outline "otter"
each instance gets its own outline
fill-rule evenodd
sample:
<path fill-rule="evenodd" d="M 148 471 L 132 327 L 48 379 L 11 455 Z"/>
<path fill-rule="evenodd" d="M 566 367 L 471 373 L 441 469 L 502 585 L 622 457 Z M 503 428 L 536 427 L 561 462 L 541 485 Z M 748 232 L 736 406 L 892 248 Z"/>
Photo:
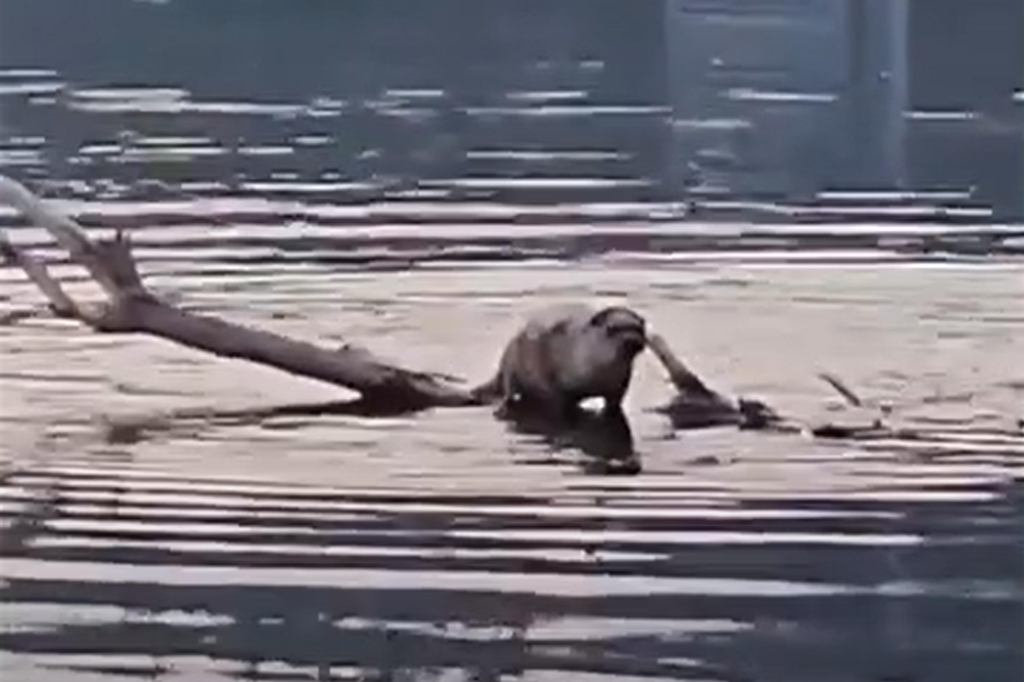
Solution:
<path fill-rule="evenodd" d="M 621 404 L 631 381 L 634 360 L 647 345 L 645 319 L 628 307 L 610 306 L 597 309 L 581 303 L 548 306 L 533 313 L 505 348 L 494 377 L 471 391 L 474 398 L 482 402 L 499 402 L 498 414 L 506 414 L 514 405 L 540 409 L 554 416 L 570 416 L 583 400 L 595 397 L 603 398 L 605 411 L 621 411 Z"/>

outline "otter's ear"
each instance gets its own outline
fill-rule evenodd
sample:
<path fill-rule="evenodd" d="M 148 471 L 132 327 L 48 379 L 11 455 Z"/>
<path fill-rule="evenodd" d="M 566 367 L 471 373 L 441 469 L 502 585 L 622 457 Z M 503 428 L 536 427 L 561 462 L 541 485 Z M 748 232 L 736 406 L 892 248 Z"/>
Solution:
<path fill-rule="evenodd" d="M 615 310 L 613 307 L 606 307 L 596 312 L 591 318 L 589 322 L 590 325 L 596 327 L 600 327 L 605 325 L 608 319 Z"/>

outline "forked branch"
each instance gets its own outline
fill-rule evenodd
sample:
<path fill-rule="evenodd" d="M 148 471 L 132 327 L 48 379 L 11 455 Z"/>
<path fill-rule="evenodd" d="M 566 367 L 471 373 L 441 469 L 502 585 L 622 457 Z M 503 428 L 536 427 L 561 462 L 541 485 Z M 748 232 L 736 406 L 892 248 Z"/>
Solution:
<path fill-rule="evenodd" d="M 244 359 L 356 391 L 366 400 L 387 409 L 399 407 L 414 409 L 436 406 L 457 406 L 477 404 L 468 391 L 440 380 L 438 375 L 409 370 L 380 359 L 365 349 L 349 346 L 334 350 L 208 316 L 187 312 L 161 300 L 147 290 L 136 268 L 127 234 L 119 230 L 113 240 L 92 241 L 80 225 L 56 211 L 18 182 L 0 175 L 0 201 L 17 209 L 32 223 L 47 230 L 78 264 L 84 266 L 106 293 L 109 300 L 100 305 L 82 305 L 72 300 L 41 264 L 1 235 L 0 249 L 6 262 L 20 267 L 37 286 L 57 314 L 80 320 L 99 331 L 145 333 L 224 357 Z"/>

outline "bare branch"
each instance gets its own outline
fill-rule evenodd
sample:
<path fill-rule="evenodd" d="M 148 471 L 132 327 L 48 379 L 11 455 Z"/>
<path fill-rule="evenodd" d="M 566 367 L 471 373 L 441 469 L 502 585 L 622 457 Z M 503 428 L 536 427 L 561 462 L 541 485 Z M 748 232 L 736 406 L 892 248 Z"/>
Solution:
<path fill-rule="evenodd" d="M 672 383 L 680 393 L 695 394 L 708 398 L 718 396 L 715 392 L 708 388 L 674 353 L 663 338 L 657 334 L 649 334 L 648 339 L 648 346 L 666 370 Z"/>
<path fill-rule="evenodd" d="M 76 319 L 98 330 L 107 331 L 114 331 L 115 324 L 110 314 L 110 307 L 104 304 L 80 306 L 69 297 L 57 281 L 52 278 L 43 264 L 11 243 L 4 234 L 0 233 L 0 255 L 5 263 L 22 269 L 28 277 L 40 290 L 46 298 L 51 312 L 58 317 Z"/>
<path fill-rule="evenodd" d="M 0 174 L 0 203 L 5 203 L 20 211 L 33 224 L 44 228 L 51 233 L 59 245 L 69 252 L 72 259 L 86 268 L 90 274 L 112 298 L 120 294 L 117 284 L 110 276 L 96 251 L 96 247 L 78 224 L 49 207 L 21 184 Z"/>
<path fill-rule="evenodd" d="M 863 404 L 860 398 L 840 379 L 835 375 L 828 373 L 821 373 L 817 376 L 834 388 L 837 392 L 841 394 L 846 401 L 853 407 L 861 407 Z"/>
<path fill-rule="evenodd" d="M 45 266 L 17 248 L 7 239 L 6 235 L 0 234 L 0 256 L 5 264 L 21 268 L 33 283 L 37 285 L 48 301 L 51 309 L 55 315 L 62 317 L 77 317 L 77 306 L 63 290 L 59 284 L 49 276 Z"/>
<path fill-rule="evenodd" d="M 359 392 L 366 401 L 382 408 L 397 409 L 471 405 L 479 404 L 467 390 L 452 386 L 437 375 L 409 370 L 382 360 L 362 348 L 350 346 L 335 350 L 207 316 L 186 312 L 160 300 L 145 288 L 131 254 L 130 241 L 126 233 L 118 230 L 113 240 L 92 242 L 80 225 L 55 211 L 17 182 L 0 175 L 0 201 L 14 206 L 33 222 L 49 231 L 77 262 L 84 266 L 109 295 L 110 303 L 98 311 L 76 305 L 48 274 L 43 266 L 5 240 L 4 255 L 22 268 L 58 311 L 84 321 L 98 330 L 147 333 L 220 356 L 243 359 L 274 367 L 293 374 L 319 380 Z"/>

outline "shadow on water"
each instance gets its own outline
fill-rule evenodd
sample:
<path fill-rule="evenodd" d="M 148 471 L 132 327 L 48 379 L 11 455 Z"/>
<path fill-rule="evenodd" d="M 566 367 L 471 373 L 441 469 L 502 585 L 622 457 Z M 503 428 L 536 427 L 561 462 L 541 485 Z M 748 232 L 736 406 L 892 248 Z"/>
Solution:
<path fill-rule="evenodd" d="M 636 449 L 631 425 L 622 410 L 595 410 L 582 408 L 565 417 L 556 418 L 544 413 L 520 407 L 503 415 L 510 431 L 527 437 L 538 437 L 549 449 L 553 462 L 559 462 L 558 454 L 570 451 L 578 451 L 584 455 L 580 465 L 584 473 L 613 475 L 618 474 L 633 475 L 641 472 L 641 462 Z"/>
<path fill-rule="evenodd" d="M 259 423 L 277 418 L 343 416 L 367 419 L 381 419 L 410 416 L 424 410 L 423 406 L 391 401 L 382 401 L 361 397 L 353 399 L 294 403 L 264 407 L 234 409 L 191 409 L 162 414 L 145 415 L 107 419 L 102 436 L 106 443 L 116 445 L 133 444 L 144 440 L 161 431 L 168 431 L 193 425 L 197 422 L 209 425 Z"/>
<path fill-rule="evenodd" d="M 567 505 L 525 496 L 408 496 L 378 492 L 328 493 L 144 477 L 120 478 L 99 472 L 24 473 L 10 477 L 4 497 L 14 490 L 50 490 L 46 516 L 20 544 L 4 540 L 2 649 L 10 671 L 29 656 L 44 680 L 94 671 L 136 680 L 186 672 L 196 664 L 227 679 L 358 679 L 428 679 L 457 670 L 461 679 L 498 680 L 532 671 L 557 671 L 556 680 L 584 672 L 652 679 L 752 680 L 1009 681 L 1021 670 L 1024 615 L 1020 529 L 1024 524 L 1024 492 L 1019 484 L 951 487 L 939 496 L 736 499 L 718 505 L 684 483 L 658 489 L 665 501 L 654 506 L 607 479 L 591 479 L 591 503 Z"/>
<path fill-rule="evenodd" d="M 566 418 L 553 418 L 543 413 L 520 408 L 500 417 L 508 426 L 510 431 L 528 437 L 537 437 L 548 447 L 554 464 L 562 464 L 559 454 L 576 450 L 584 455 L 580 467 L 584 473 L 613 475 L 620 474 L 632 475 L 641 472 L 641 462 L 635 447 L 631 424 L 623 411 L 598 411 L 582 408 Z M 376 400 L 362 397 L 356 399 L 295 403 L 256 408 L 231 409 L 189 410 L 163 415 L 111 419 L 105 426 L 103 437 L 108 444 L 131 444 L 140 442 L 156 432 L 185 427 L 197 421 L 208 424 L 232 424 L 259 423 L 277 418 L 341 416 L 369 419 L 384 419 L 409 416 L 425 411 L 423 406 Z"/>

